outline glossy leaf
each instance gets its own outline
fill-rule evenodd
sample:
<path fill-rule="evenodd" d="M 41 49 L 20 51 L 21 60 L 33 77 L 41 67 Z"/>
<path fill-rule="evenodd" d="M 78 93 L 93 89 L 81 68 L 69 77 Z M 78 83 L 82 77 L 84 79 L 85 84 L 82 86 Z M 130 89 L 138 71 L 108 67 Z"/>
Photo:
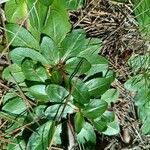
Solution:
<path fill-rule="evenodd" d="M 39 106 L 35 107 L 35 110 L 34 108 L 36 116 L 39 118 L 44 118 L 45 116 L 45 110 L 47 106 L 45 105 L 37 105 Z"/>
<path fill-rule="evenodd" d="M 58 69 L 53 69 L 51 73 L 51 79 L 52 83 L 60 85 L 63 81 L 63 77 L 61 71 Z"/>
<path fill-rule="evenodd" d="M 58 117 L 66 118 L 67 116 L 67 114 L 72 114 L 74 111 L 72 107 L 68 105 L 64 106 L 64 104 L 54 104 L 56 105 L 52 105 L 48 107 L 45 111 L 45 116 L 49 119 L 51 120 L 55 118 L 56 119 L 60 118 Z M 65 109 L 63 108 L 65 107 Z M 64 112 L 63 110 L 64 109 Z"/>
<path fill-rule="evenodd" d="M 40 35 L 42 33 L 43 27 L 46 21 L 47 15 L 49 15 L 49 7 L 48 7 L 45 5 L 43 4 L 48 0 L 43 0 L 42 2 L 40 1 L 36 1 L 36 2 L 35 4 L 35 0 L 25 0 L 27 1 L 28 11 L 29 13 L 30 11 L 29 16 L 29 18 L 31 27 L 29 28 L 32 33 L 36 36 L 37 34 L 38 33 Z M 49 0 L 50 3 L 51 0 Z M 36 33 L 34 32 L 38 32 Z"/>
<path fill-rule="evenodd" d="M 37 64 L 34 64 L 36 63 L 31 60 L 27 59 L 23 62 L 22 66 L 22 70 L 24 74 L 26 79 L 29 80 L 34 81 L 45 82 L 45 79 L 46 81 L 49 77 L 47 72 L 45 68 L 44 67 L 39 65 L 38 67 Z"/>
<path fill-rule="evenodd" d="M 26 0 L 21 0 L 16 2 L 16 0 L 11 0 L 5 4 L 5 11 L 6 19 L 8 22 L 15 23 L 21 23 L 21 21 L 22 21 L 26 18 L 27 14 L 27 7 L 25 1 Z"/>
<path fill-rule="evenodd" d="M 135 76 L 134 76 L 127 80 L 124 85 L 126 89 L 130 90 L 131 91 L 137 91 L 143 89 L 145 89 L 146 85 L 145 87 L 146 83 L 146 81 L 144 77 L 142 77 L 144 76 L 140 74 Z"/>
<path fill-rule="evenodd" d="M 90 97 L 87 86 L 83 83 L 84 82 L 79 79 L 78 78 L 77 82 L 75 78 L 73 81 L 72 79 L 72 85 L 74 88 L 74 92 L 73 90 L 72 96 L 74 97 L 75 101 L 79 103 L 80 104 L 81 103 L 82 104 L 86 104 L 90 101 Z"/>
<path fill-rule="evenodd" d="M 38 50 L 39 50 L 40 46 L 39 48 L 39 44 L 37 40 L 24 28 L 19 26 L 20 25 L 14 24 L 6 24 L 6 27 L 8 36 L 8 40 L 11 41 L 13 39 L 12 45 L 15 46 L 19 46 L 31 48 Z"/>
<path fill-rule="evenodd" d="M 50 102 L 62 102 L 66 99 L 69 94 L 69 92 L 63 87 L 55 84 L 51 84 L 47 86 L 46 91 L 47 94 L 49 98 Z"/>
<path fill-rule="evenodd" d="M 19 140 L 16 139 L 12 141 L 16 143 L 14 144 L 9 143 L 7 146 L 7 150 L 25 150 L 26 149 L 26 145 L 25 141 L 21 140 Z"/>
<path fill-rule="evenodd" d="M 55 44 L 55 43 L 52 39 L 48 37 L 44 37 L 41 44 L 41 52 L 45 58 L 46 58 L 49 63 L 50 64 L 55 65 L 53 64 L 57 64 L 59 60 L 59 51 L 56 45 Z"/>
<path fill-rule="evenodd" d="M 114 113 L 113 112 L 105 111 L 102 116 L 99 117 L 93 120 L 92 122 L 95 128 L 100 132 L 104 132 L 107 128 L 108 123 L 110 123 L 114 121 L 115 117 Z"/>
<path fill-rule="evenodd" d="M 10 99 L 3 104 L 2 111 L 8 112 L 9 114 L 13 113 L 11 114 L 20 114 L 26 110 L 27 108 L 27 107 L 24 101 L 19 97 L 15 97 L 15 98 Z"/>
<path fill-rule="evenodd" d="M 102 43 L 99 38 L 89 38 L 84 40 L 86 41 L 83 43 L 83 50 L 79 51 L 81 52 L 76 55 L 79 57 L 83 57 L 88 60 L 91 56 L 98 55 L 99 52 L 101 48 Z"/>
<path fill-rule="evenodd" d="M 4 69 L 2 76 L 2 78 L 10 82 L 16 83 L 14 82 L 20 83 L 24 81 L 25 79 L 25 77 L 22 71 L 21 66 L 20 68 L 17 64 L 13 64 Z"/>
<path fill-rule="evenodd" d="M 140 89 L 136 94 L 134 98 L 135 101 L 135 105 L 138 106 L 143 106 L 145 109 L 144 105 L 147 103 L 149 103 L 150 97 L 150 90 L 147 88 L 143 88 L 145 89 Z"/>
<path fill-rule="evenodd" d="M 150 119 L 148 117 L 143 123 L 142 127 L 141 128 L 142 133 L 144 133 L 146 135 L 150 134 L 150 126 L 149 128 L 150 123 Z"/>
<path fill-rule="evenodd" d="M 91 55 L 88 59 L 88 60 L 91 64 L 91 66 L 90 70 L 86 73 L 87 75 L 85 79 L 85 80 L 89 77 L 97 73 L 103 72 L 108 70 L 108 61 L 103 57 L 96 54 L 94 55 L 95 54 Z"/>
<path fill-rule="evenodd" d="M 117 101 L 119 97 L 119 93 L 118 90 L 114 89 L 110 89 L 108 90 L 102 95 L 101 99 L 105 101 L 109 104 L 112 102 L 116 102 Z"/>
<path fill-rule="evenodd" d="M 84 118 L 80 112 L 79 112 L 75 114 L 74 120 L 75 126 L 75 130 L 77 134 L 81 131 L 84 126 L 85 121 Z"/>
<path fill-rule="evenodd" d="M 83 110 L 82 113 L 83 113 L 85 117 L 92 119 L 94 119 L 101 116 L 106 110 L 107 109 L 107 105 L 108 105 L 105 101 L 98 99 L 91 99 L 91 100 Z"/>
<path fill-rule="evenodd" d="M 39 0 L 41 3 L 47 6 L 50 6 L 53 2 L 55 0 Z"/>
<path fill-rule="evenodd" d="M 77 57 L 73 57 L 73 58 L 68 59 L 66 62 L 65 68 L 68 73 L 71 74 L 76 70 L 78 71 L 75 73 L 80 75 L 86 73 L 91 67 L 91 65 L 86 59 Z"/>
<path fill-rule="evenodd" d="M 136 16 L 136 18 L 139 24 L 139 28 L 141 29 L 141 32 L 145 34 L 149 39 L 150 33 L 149 27 L 150 21 L 149 19 L 150 15 L 150 8 L 149 10 L 150 1 L 148 0 L 142 0 L 144 1 L 138 0 L 132 0 L 133 3 L 135 8 L 137 9 L 134 9 L 134 12 Z"/>
<path fill-rule="evenodd" d="M 48 64 L 48 61 L 38 52 L 32 49 L 28 48 L 25 48 L 19 47 L 17 48 L 16 48 L 10 52 L 10 55 L 13 62 L 19 65 L 21 65 L 22 62 L 24 58 L 31 58 L 33 60 L 40 62 L 45 65 Z"/>
<path fill-rule="evenodd" d="M 53 137 L 56 129 L 55 126 L 55 122 L 51 123 L 53 122 L 48 122 L 38 128 L 36 131 L 37 132 L 32 133 L 31 137 L 30 137 L 28 142 L 27 145 L 27 149 L 32 150 L 38 150 L 47 149 L 47 148 Z"/>
<path fill-rule="evenodd" d="M 79 143 L 83 144 L 87 143 L 87 141 L 94 144 L 96 143 L 96 136 L 92 125 L 86 122 L 83 127 L 79 134 L 77 135 L 77 139 Z"/>
<path fill-rule="evenodd" d="M 62 41 L 61 46 L 62 44 L 61 56 L 63 60 L 65 60 L 71 57 L 75 57 L 77 54 L 83 50 L 85 42 L 86 42 L 85 39 L 85 34 L 83 30 L 79 29 L 77 30 L 73 30 L 72 32 L 68 33 L 68 34 L 64 40 Z"/>
<path fill-rule="evenodd" d="M 100 96 L 105 92 L 106 92 L 110 85 L 110 80 L 106 78 L 96 78 L 91 80 L 90 80 L 85 83 L 89 90 L 90 95 L 95 97 L 99 97 Z"/>
<path fill-rule="evenodd" d="M 114 122 L 110 122 L 107 126 L 107 130 L 104 132 L 103 133 L 103 134 L 108 135 L 110 136 L 119 134 L 120 131 L 119 124 L 117 121 L 112 121 Z"/>
<path fill-rule="evenodd" d="M 66 4 L 67 2 L 67 8 L 71 10 L 74 10 L 82 8 L 84 1 L 85 0 L 67 0 Z"/>
<path fill-rule="evenodd" d="M 71 29 L 71 25 L 68 20 L 69 20 L 69 18 L 66 8 L 64 6 L 64 1 L 60 0 L 54 0 L 53 4 L 52 2 L 51 8 L 50 8 L 48 13 L 47 14 L 44 26 L 43 31 L 46 35 L 48 35 L 58 44 L 64 39 L 66 35 Z"/>
<path fill-rule="evenodd" d="M 92 122 L 97 131 L 102 132 L 106 130 L 107 128 L 107 123 L 103 118 L 99 118 L 97 119 L 96 119 Z"/>
<path fill-rule="evenodd" d="M 37 101 L 48 102 L 50 100 L 46 92 L 46 85 L 35 85 L 29 88 L 30 93 L 34 96 L 34 97 Z"/>

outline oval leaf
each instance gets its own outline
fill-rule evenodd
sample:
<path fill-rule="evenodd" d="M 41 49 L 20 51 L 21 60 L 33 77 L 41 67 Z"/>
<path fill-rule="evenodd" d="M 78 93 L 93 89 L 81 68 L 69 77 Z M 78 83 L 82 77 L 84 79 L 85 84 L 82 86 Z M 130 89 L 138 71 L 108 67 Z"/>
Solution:
<path fill-rule="evenodd" d="M 2 74 L 2 78 L 10 82 L 16 83 L 14 82 L 16 81 L 18 83 L 20 83 L 24 81 L 25 79 L 25 77 L 21 68 L 21 66 L 20 68 L 17 64 L 13 64 L 11 65 L 4 69 L 4 70 Z"/>
<path fill-rule="evenodd" d="M 104 133 L 103 131 L 103 134 L 111 136 L 114 135 L 119 134 L 120 131 L 119 124 L 117 121 L 114 121 L 112 122 L 107 125 L 107 129 Z"/>
<path fill-rule="evenodd" d="M 19 97 L 16 97 L 8 100 L 3 104 L 2 111 L 4 111 L 10 114 L 20 114 L 26 110 L 27 108 L 27 107 L 24 101 Z"/>
<path fill-rule="evenodd" d="M 52 120 L 53 119 L 59 119 L 60 117 L 65 118 L 67 117 L 67 114 L 72 114 L 74 111 L 72 107 L 68 105 L 64 106 L 64 104 L 54 104 L 56 105 L 52 105 L 48 107 L 45 111 L 45 115 L 48 119 Z M 65 107 L 65 109 L 63 108 Z M 64 109 L 64 111 L 62 110 Z M 62 112 L 63 111 L 63 114 Z"/>
<path fill-rule="evenodd" d="M 92 125 L 86 122 L 83 127 L 79 134 L 77 135 L 77 139 L 79 143 L 83 144 L 87 144 L 87 141 L 93 144 L 97 143 L 96 142 L 96 136 Z"/>
<path fill-rule="evenodd" d="M 72 83 L 72 84 L 74 88 L 74 92 L 73 90 L 72 96 L 74 97 L 75 101 L 79 103 L 79 104 L 82 103 L 80 104 L 85 104 L 89 102 L 90 101 L 90 97 L 87 86 L 84 84 L 85 83 L 80 80 L 76 80 L 78 81 L 73 80 Z"/>
<path fill-rule="evenodd" d="M 80 112 L 79 112 L 75 114 L 74 120 L 75 126 L 75 130 L 77 133 L 77 134 L 81 131 L 83 127 L 85 122 L 84 118 Z"/>
<path fill-rule="evenodd" d="M 13 62 L 19 65 L 21 65 L 22 62 L 24 58 L 31 58 L 33 60 L 40 62 L 45 65 L 49 64 L 48 63 L 46 59 L 38 52 L 32 49 L 28 48 L 24 48 L 18 47 L 20 48 L 16 48 L 10 52 L 10 55 Z"/>
<path fill-rule="evenodd" d="M 27 14 L 27 6 L 25 0 L 21 0 L 16 2 L 16 0 L 8 0 L 10 1 L 6 3 L 5 6 L 5 11 L 6 19 L 8 22 L 15 23 L 22 23 L 19 21 L 22 21 L 26 18 Z"/>
<path fill-rule="evenodd" d="M 24 74 L 26 79 L 32 81 L 46 82 L 44 81 L 47 80 L 49 78 L 48 74 L 46 70 L 43 66 L 36 66 L 35 62 L 31 61 L 33 60 L 26 59 L 23 63 L 22 66 L 22 70 Z"/>
<path fill-rule="evenodd" d="M 84 45 L 86 41 L 85 40 L 85 33 L 84 31 L 80 29 L 81 30 L 77 29 L 79 30 L 74 30 L 70 33 L 68 33 L 68 34 L 64 40 L 62 41 L 61 46 L 62 44 L 62 49 L 60 53 L 61 53 L 61 58 L 62 56 L 64 61 L 65 60 L 71 57 L 75 57 L 77 54 L 83 50 L 84 50 Z"/>
<path fill-rule="evenodd" d="M 37 98 L 35 99 L 39 101 L 45 102 L 49 101 L 49 98 L 46 92 L 46 85 L 35 85 L 29 88 L 30 93 L 35 97 L 33 98 Z"/>
<path fill-rule="evenodd" d="M 116 102 L 114 101 L 118 100 L 119 96 L 119 94 L 118 90 L 114 89 L 110 89 L 108 90 L 102 95 L 101 99 L 105 101 L 109 104 L 112 102 Z"/>
<path fill-rule="evenodd" d="M 106 91 L 107 91 L 108 87 L 109 89 L 110 83 L 110 79 L 106 78 L 96 78 L 91 80 L 90 80 L 85 83 L 89 90 L 90 95 L 95 97 L 99 97 L 100 96 Z"/>
<path fill-rule="evenodd" d="M 94 119 L 101 116 L 106 110 L 108 105 L 105 101 L 98 99 L 92 99 L 88 105 L 83 109 L 82 113 L 83 113 L 85 117 L 92 119 Z"/>
<path fill-rule="evenodd" d="M 54 135 L 55 129 L 55 122 L 51 123 L 53 122 L 48 122 L 38 128 L 36 131 L 37 132 L 32 133 L 31 137 L 30 137 L 28 142 L 27 145 L 27 149 L 32 150 L 46 150 Z"/>
<path fill-rule="evenodd" d="M 75 71 L 77 72 L 75 73 L 80 75 L 86 73 L 91 67 L 91 65 L 86 59 L 77 57 L 74 57 L 66 61 L 66 66 L 65 64 L 66 71 L 70 74 L 71 74 Z"/>
<path fill-rule="evenodd" d="M 31 48 L 38 50 L 40 49 L 39 46 L 39 44 L 37 40 L 24 28 L 19 26 L 20 25 L 14 24 L 7 24 L 6 27 L 9 41 L 11 41 L 15 36 L 15 38 L 12 43 L 13 46 L 19 46 Z"/>
<path fill-rule="evenodd" d="M 69 93 L 66 89 L 61 86 L 55 84 L 51 84 L 47 86 L 46 91 L 47 94 L 49 98 L 50 102 L 62 102 L 66 99 L 69 94 Z"/>
<path fill-rule="evenodd" d="M 51 65 L 52 63 L 53 65 L 58 63 L 59 59 L 59 52 L 57 47 L 52 39 L 48 37 L 44 37 L 41 44 L 41 52 L 43 55 Z"/>

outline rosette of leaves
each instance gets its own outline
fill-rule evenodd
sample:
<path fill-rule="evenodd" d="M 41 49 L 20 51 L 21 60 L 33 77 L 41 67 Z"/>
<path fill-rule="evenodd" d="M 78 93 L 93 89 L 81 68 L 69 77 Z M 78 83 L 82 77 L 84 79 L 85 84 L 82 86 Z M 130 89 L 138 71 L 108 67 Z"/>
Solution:
<path fill-rule="evenodd" d="M 96 136 L 94 130 L 95 129 L 100 132 L 107 131 L 106 133 L 113 128 L 117 129 L 112 133 L 117 134 L 119 131 L 118 126 L 114 122 L 115 118 L 114 113 L 107 111 L 108 105 L 111 100 L 107 94 L 114 95 L 114 90 L 107 92 L 110 87 L 111 82 L 114 80 L 114 74 L 110 71 L 108 71 L 108 63 L 106 59 L 98 55 L 100 49 L 101 43 L 98 39 L 87 39 L 83 30 L 79 29 L 70 31 L 70 24 L 66 30 L 62 31 L 64 29 L 58 27 L 58 22 L 53 21 L 52 25 L 51 32 L 46 33 L 40 30 L 40 36 L 35 36 L 32 31 L 13 23 L 9 23 L 6 25 L 8 37 L 10 41 L 13 39 L 12 45 L 12 49 L 9 54 L 12 64 L 7 67 L 3 72 L 3 78 L 11 83 L 12 87 L 5 95 L 3 101 L 0 114 L 3 118 L 11 120 L 9 128 L 4 132 L 9 133 L 8 139 L 9 137 L 13 144 L 8 144 L 8 150 L 16 149 L 43 150 L 50 146 L 54 143 L 60 145 L 64 144 L 62 135 L 66 133 L 64 126 L 70 121 L 69 118 L 73 118 L 73 123 L 76 139 L 80 144 L 90 143 L 95 144 L 96 140 Z M 55 0 L 51 5 L 57 7 L 59 1 Z M 57 21 L 57 17 L 52 13 L 50 18 Z M 63 24 L 68 24 L 68 20 L 61 20 Z M 14 131 L 17 131 L 17 135 L 13 138 Z M 44 1 L 44 6 L 47 6 Z M 107 97 L 107 103 L 105 100 Z"/>

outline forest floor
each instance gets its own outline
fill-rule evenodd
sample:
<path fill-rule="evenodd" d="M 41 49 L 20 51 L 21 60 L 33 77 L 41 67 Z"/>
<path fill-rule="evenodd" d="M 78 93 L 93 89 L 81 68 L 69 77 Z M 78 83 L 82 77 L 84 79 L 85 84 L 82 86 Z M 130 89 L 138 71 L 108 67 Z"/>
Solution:
<path fill-rule="evenodd" d="M 110 64 L 110 68 L 116 73 L 116 79 L 111 86 L 118 89 L 120 93 L 120 96 L 118 100 L 112 107 L 112 109 L 116 114 L 120 124 L 121 130 L 120 134 L 116 136 L 112 136 L 110 137 L 102 135 L 97 132 L 97 150 L 141 150 L 146 149 L 146 150 L 150 149 L 150 137 L 142 135 L 140 131 L 140 127 L 141 125 L 138 119 L 137 114 L 137 109 L 134 103 L 133 98 L 135 94 L 128 91 L 124 88 L 124 83 L 132 76 L 133 72 L 129 67 L 127 62 L 129 58 L 133 55 L 139 55 L 145 53 L 147 47 L 146 42 L 141 36 L 139 30 L 137 22 L 133 13 L 133 7 L 131 2 L 125 3 L 114 2 L 107 0 L 94 0 L 87 2 L 86 6 L 78 11 L 74 11 L 70 12 L 70 18 L 72 22 L 74 28 L 82 28 L 86 30 L 87 37 L 91 37 L 100 38 L 102 41 L 102 46 L 99 53 L 104 56 L 108 59 Z"/>
<path fill-rule="evenodd" d="M 128 66 L 127 62 L 131 55 L 139 55 L 145 51 L 146 47 L 146 42 L 142 38 L 138 30 L 138 26 L 133 14 L 133 9 L 131 3 L 125 3 L 111 2 L 107 0 L 93 0 L 88 2 L 85 7 L 79 10 L 70 12 L 70 18 L 74 28 L 82 28 L 86 30 L 87 37 L 94 37 L 102 39 L 102 46 L 99 53 L 104 56 L 108 59 L 110 63 L 110 67 L 116 74 L 116 80 L 113 82 L 112 87 L 116 88 L 120 91 L 120 96 L 117 102 L 112 105 L 112 109 L 116 114 L 121 127 L 121 131 L 119 135 L 109 137 L 101 134 L 97 132 L 97 150 L 141 150 L 145 149 L 146 150 L 150 149 L 150 137 L 142 135 L 140 131 L 140 122 L 137 117 L 137 112 L 136 108 L 134 104 L 133 97 L 135 93 L 131 93 L 124 88 L 124 84 L 132 75 L 132 71 Z M 3 85 L 6 83 L 1 79 L 1 73 L 4 67 L 7 66 L 7 60 L 4 56 L 0 60 L 0 100 L 3 96 L 8 87 Z M 3 48 L 3 33 L 4 32 L 0 31 L 0 53 Z M 0 120 L 0 128 L 4 127 L 5 121 Z M 2 25 L 2 21 L 0 21 L 0 25 Z"/>

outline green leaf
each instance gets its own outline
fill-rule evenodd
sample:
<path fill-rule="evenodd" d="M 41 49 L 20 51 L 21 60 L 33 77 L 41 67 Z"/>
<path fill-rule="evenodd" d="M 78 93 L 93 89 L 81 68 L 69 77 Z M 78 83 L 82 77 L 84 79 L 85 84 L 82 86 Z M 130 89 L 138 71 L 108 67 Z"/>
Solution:
<path fill-rule="evenodd" d="M 108 61 L 103 57 L 98 55 L 98 54 L 94 54 L 90 56 L 87 60 L 91 63 L 91 67 L 89 71 L 86 73 L 87 75 L 85 79 L 83 80 L 85 80 L 89 77 L 97 73 L 103 72 L 108 70 Z"/>
<path fill-rule="evenodd" d="M 63 81 L 63 77 L 61 71 L 58 69 L 53 69 L 51 73 L 51 82 L 55 84 L 59 84 L 60 85 Z"/>
<path fill-rule="evenodd" d="M 72 57 L 74 58 L 71 58 L 66 61 L 65 70 L 70 74 L 71 74 L 76 70 L 77 70 L 77 74 L 81 75 L 82 74 L 86 73 L 91 67 L 91 65 L 86 59 L 77 57 Z"/>
<path fill-rule="evenodd" d="M 21 66 L 20 68 L 17 64 L 13 64 L 4 69 L 3 73 L 2 74 L 2 78 L 10 82 L 16 83 L 14 82 L 16 81 L 18 83 L 20 83 L 24 81 L 25 79 L 25 77 L 22 71 Z"/>
<path fill-rule="evenodd" d="M 95 128 L 100 132 L 104 132 L 107 128 L 107 124 L 113 122 L 115 118 L 115 114 L 114 113 L 109 111 L 105 111 L 102 116 L 99 117 L 93 120 L 92 122 Z"/>
<path fill-rule="evenodd" d="M 45 1 L 47 4 L 47 0 L 36 1 L 36 2 L 35 4 L 35 0 L 27 0 L 28 12 L 30 12 L 29 14 L 29 18 L 31 26 L 29 29 L 35 37 L 36 35 L 40 36 L 41 32 L 42 34 L 44 24 L 45 24 L 46 21 L 47 23 L 46 19 L 50 13 L 49 10 L 49 6 L 44 5 Z M 50 3 L 51 0 L 49 0 Z"/>
<path fill-rule="evenodd" d="M 10 99 L 14 98 L 18 95 L 17 94 L 14 90 L 14 92 L 10 90 L 10 91 L 5 94 L 3 98 L 3 103 L 4 103 Z"/>
<path fill-rule="evenodd" d="M 52 120 L 53 119 L 59 119 L 60 115 L 62 118 L 66 118 L 67 116 L 67 114 L 72 114 L 74 111 L 72 107 L 68 105 L 64 106 L 64 104 L 54 104 L 56 105 L 52 105 L 48 107 L 45 111 L 45 115 L 48 119 Z M 65 106 L 64 112 L 63 110 L 63 114 L 62 111 Z M 57 113 L 57 117 L 56 115 Z"/>
<path fill-rule="evenodd" d="M 46 70 L 43 66 L 39 65 L 39 66 L 32 61 L 32 60 L 27 59 L 23 62 L 22 66 L 22 70 L 24 74 L 26 79 L 29 80 L 34 81 L 45 82 L 48 78 L 49 80 L 49 78 L 48 74 Z"/>
<path fill-rule="evenodd" d="M 5 133 L 9 133 L 8 134 L 15 131 L 16 130 L 24 125 L 25 120 L 26 116 L 27 113 L 23 113 L 20 115 L 16 115 L 15 119 L 13 120 L 12 118 L 12 123 L 9 125 L 7 129 L 5 129 Z M 23 130 L 23 127 L 20 131 L 21 132 L 17 135 L 21 135 Z M 15 116 L 14 113 L 13 115 Z M 10 115 L 12 115 L 11 113 Z"/>
<path fill-rule="evenodd" d="M 48 37 L 44 37 L 41 44 L 41 52 L 45 58 L 46 58 L 50 65 L 51 64 L 53 65 L 56 64 L 59 62 L 59 52 L 57 46 L 56 46 L 54 41 L 50 38 Z"/>
<path fill-rule="evenodd" d="M 146 89 L 142 89 L 138 91 L 134 98 L 136 106 L 143 106 L 147 103 L 149 103 L 150 99 L 150 89 L 148 88 L 144 88 Z"/>
<path fill-rule="evenodd" d="M 75 114 L 74 120 L 75 126 L 75 130 L 77 134 L 81 131 L 83 127 L 85 122 L 84 118 L 80 112 L 79 112 Z"/>
<path fill-rule="evenodd" d="M 67 8 L 71 10 L 74 10 L 82 8 L 84 1 L 85 0 L 67 0 L 66 5 L 67 3 Z"/>
<path fill-rule="evenodd" d="M 17 2 L 15 1 L 17 0 L 12 0 L 8 1 L 5 5 L 5 11 L 6 19 L 8 22 L 15 23 L 20 23 L 20 21 L 22 21 L 26 18 L 27 14 L 27 8 L 25 0 L 21 0 Z"/>
<path fill-rule="evenodd" d="M 69 92 L 63 87 L 55 84 L 51 84 L 47 86 L 46 91 L 46 92 L 48 95 L 50 102 L 62 102 L 66 99 L 69 94 Z"/>
<path fill-rule="evenodd" d="M 150 121 L 149 116 L 143 123 L 142 127 L 141 128 L 142 133 L 146 135 L 150 134 L 150 128 L 149 124 L 150 126 Z"/>
<path fill-rule="evenodd" d="M 100 96 L 106 91 L 107 91 L 108 87 L 109 89 L 110 83 L 110 79 L 106 78 L 96 78 L 91 80 L 90 80 L 85 83 L 89 90 L 90 95 L 95 97 L 99 97 Z"/>
<path fill-rule="evenodd" d="M 38 41 L 24 28 L 19 26 L 20 25 L 14 24 L 6 24 L 7 33 L 8 37 L 9 42 L 10 41 L 13 39 L 14 39 L 12 43 L 12 45 L 16 47 L 17 46 L 19 46 L 31 48 L 38 50 L 40 49 Z"/>
<path fill-rule="evenodd" d="M 85 38 L 85 32 L 83 30 L 79 29 L 77 30 L 73 30 L 72 32 L 68 33 L 68 34 L 64 40 L 63 40 L 61 44 L 62 48 L 60 52 L 61 54 L 62 59 L 65 60 L 71 57 L 75 57 L 77 54 L 83 50 L 84 50 L 84 45 L 86 41 Z"/>
<path fill-rule="evenodd" d="M 46 85 L 35 85 L 29 88 L 30 93 L 34 96 L 34 98 L 38 101 L 46 102 L 50 101 L 50 100 L 46 92 Z"/>
<path fill-rule="evenodd" d="M 47 6 L 51 5 L 52 4 L 54 0 L 39 0 L 41 3 Z"/>
<path fill-rule="evenodd" d="M 54 1 L 51 6 L 48 13 L 46 14 L 48 14 L 46 18 L 43 30 L 43 34 L 44 33 L 48 35 L 58 44 L 64 39 L 66 35 L 71 29 L 71 25 L 68 20 L 69 20 L 69 18 L 66 8 L 62 5 L 64 5 L 64 1 L 60 0 L 54 0 Z"/>
<path fill-rule="evenodd" d="M 16 143 L 14 144 L 9 143 L 7 147 L 7 150 L 25 150 L 26 149 L 26 145 L 25 141 L 17 139 L 15 139 L 12 141 Z"/>
<path fill-rule="evenodd" d="M 92 122 L 97 131 L 102 132 L 106 130 L 107 128 L 107 122 L 102 118 L 97 118 Z"/>
<path fill-rule="evenodd" d="M 29 90 L 34 97 L 39 101 L 46 102 L 48 101 L 53 102 L 63 102 L 66 97 L 67 97 L 69 93 L 66 89 L 61 86 L 55 84 L 51 84 L 46 87 L 45 85 L 35 85 L 29 88 Z"/>
<path fill-rule="evenodd" d="M 139 75 L 134 76 L 130 78 L 126 81 L 124 85 L 126 89 L 130 90 L 131 91 L 138 91 L 146 88 L 146 81 L 143 75 L 139 74 Z"/>
<path fill-rule="evenodd" d="M 35 113 L 37 117 L 38 118 L 44 118 L 45 116 L 45 110 L 47 106 L 45 105 L 40 105 L 40 104 L 36 107 L 35 107 L 34 111 L 35 109 Z"/>
<path fill-rule="evenodd" d="M 146 134 L 150 134 L 150 126 L 149 128 L 150 120 L 149 116 L 150 112 L 150 109 L 149 102 L 147 103 L 143 106 L 139 106 L 138 109 L 138 113 L 139 117 L 142 122 L 142 124 L 141 129 L 142 133 Z"/>
<path fill-rule="evenodd" d="M 138 0 L 132 0 L 133 5 L 134 3 L 134 8 L 137 8 L 133 10 L 135 11 L 134 12 L 136 16 L 136 20 L 137 18 L 139 25 L 140 30 L 141 28 L 141 32 L 145 34 L 149 39 L 150 33 L 149 27 L 150 21 L 149 19 L 150 15 L 150 8 L 149 10 L 150 1 L 148 0 L 142 0 L 144 1 Z"/>
<path fill-rule="evenodd" d="M 27 108 L 27 107 L 24 101 L 19 97 L 15 97 L 15 98 L 10 99 L 3 104 L 2 111 L 8 112 L 10 114 L 20 114 L 26 110 Z"/>
<path fill-rule="evenodd" d="M 80 104 L 85 104 L 89 102 L 90 101 L 90 97 L 87 86 L 83 83 L 84 82 L 79 79 L 76 81 L 76 79 L 74 80 L 72 80 L 72 86 L 74 87 L 74 91 L 73 91 L 72 95 L 76 102 L 78 102 L 79 104 L 82 103 Z"/>
<path fill-rule="evenodd" d="M 21 65 L 22 62 L 24 58 L 31 58 L 33 60 L 40 62 L 45 65 L 49 64 L 48 63 L 48 61 L 38 52 L 32 49 L 28 48 L 25 48 L 20 47 L 16 48 L 10 52 L 10 55 L 13 62 L 19 65 Z"/>
<path fill-rule="evenodd" d="M 27 149 L 32 150 L 46 150 L 54 135 L 56 129 L 55 126 L 55 122 L 48 122 L 38 128 L 36 131 L 37 132 L 32 133 L 31 137 L 30 137 L 28 142 L 27 145 Z"/>
<path fill-rule="evenodd" d="M 108 90 L 102 95 L 101 99 L 105 101 L 110 105 L 111 102 L 116 102 L 117 101 L 119 97 L 119 93 L 118 90 L 114 89 L 110 89 Z"/>
<path fill-rule="evenodd" d="M 82 110 L 82 114 L 83 113 L 85 117 L 92 119 L 94 119 L 101 116 L 106 110 L 108 105 L 105 101 L 98 99 L 91 99 L 91 100 L 87 106 Z"/>
<path fill-rule="evenodd" d="M 97 143 L 96 142 L 96 136 L 92 125 L 86 122 L 85 122 L 83 127 L 79 134 L 77 135 L 77 139 L 79 143 L 84 144 L 88 143 L 87 142 L 87 141 L 93 144 Z"/>
<path fill-rule="evenodd" d="M 114 122 L 110 122 L 107 126 L 107 130 L 104 132 L 103 133 L 103 134 L 108 135 L 110 136 L 119 134 L 120 131 L 119 124 L 117 121 L 112 121 Z"/>

